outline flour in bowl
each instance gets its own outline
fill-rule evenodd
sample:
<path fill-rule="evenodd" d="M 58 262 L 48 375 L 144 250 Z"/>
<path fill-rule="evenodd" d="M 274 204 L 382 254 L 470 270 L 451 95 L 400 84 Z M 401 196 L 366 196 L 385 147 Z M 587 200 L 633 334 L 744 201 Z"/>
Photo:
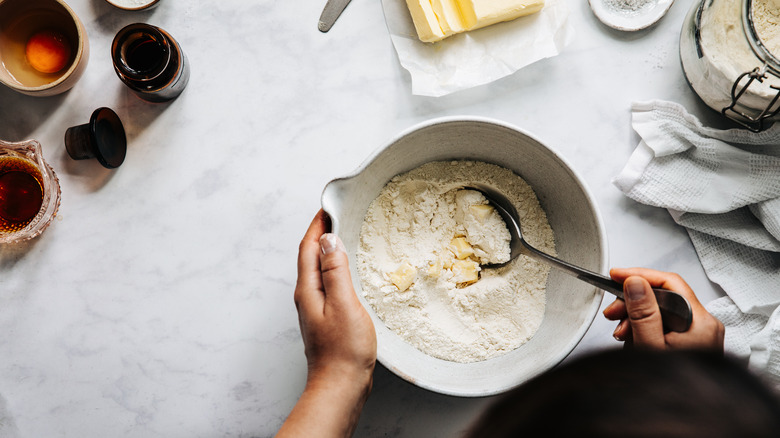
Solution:
<path fill-rule="evenodd" d="M 530 185 L 509 170 L 492 164 L 472 161 L 430 162 L 392 179 L 370 205 L 362 226 L 356 260 L 364 296 L 388 328 L 428 355 L 455 362 L 477 362 L 504 354 L 522 345 L 534 335 L 544 316 L 546 283 L 549 267 L 543 263 L 521 256 L 503 268 L 482 270 L 479 265 L 506 262 L 509 258 L 509 233 L 503 220 L 479 192 L 462 189 L 473 183 L 489 184 L 505 194 L 514 205 L 520 218 L 524 237 L 535 247 L 550 254 L 555 254 L 554 236 L 544 213 Z"/>

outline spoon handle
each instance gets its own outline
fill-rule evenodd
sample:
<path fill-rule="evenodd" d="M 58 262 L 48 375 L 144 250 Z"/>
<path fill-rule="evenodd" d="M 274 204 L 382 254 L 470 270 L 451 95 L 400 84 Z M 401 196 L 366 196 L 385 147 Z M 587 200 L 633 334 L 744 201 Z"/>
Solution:
<path fill-rule="evenodd" d="M 690 304 L 685 297 L 675 292 L 659 288 L 653 288 L 660 310 L 665 330 L 679 332 L 684 332 L 688 330 L 692 322 L 692 310 Z M 538 250 L 529 245 L 524 245 L 527 255 L 541 259 L 571 275 L 579 279 L 615 295 L 620 299 L 624 299 L 623 288 L 622 284 L 602 275 L 568 263 Z"/>

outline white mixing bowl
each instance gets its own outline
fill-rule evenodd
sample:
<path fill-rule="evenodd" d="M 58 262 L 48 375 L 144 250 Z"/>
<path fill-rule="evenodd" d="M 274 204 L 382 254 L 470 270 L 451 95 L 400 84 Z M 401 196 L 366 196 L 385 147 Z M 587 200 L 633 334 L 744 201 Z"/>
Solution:
<path fill-rule="evenodd" d="M 346 246 L 351 263 L 354 286 L 361 301 L 373 319 L 378 339 L 378 360 L 395 374 L 418 386 L 441 393 L 460 396 L 486 396 L 506 391 L 555 366 L 569 354 L 585 334 L 599 309 L 603 292 L 553 268 L 548 277 L 544 318 L 536 334 L 525 344 L 507 354 L 484 361 L 472 363 L 459 363 L 442 360 L 422 353 L 386 327 L 363 298 L 360 280 L 354 264 L 361 226 L 368 207 L 391 178 L 431 161 L 454 160 L 471 160 L 492 163 L 511 170 L 527 181 L 536 193 L 554 232 L 558 255 L 562 259 L 596 272 L 604 272 L 607 265 L 607 246 L 603 224 L 593 199 L 583 182 L 559 155 L 520 129 L 494 120 L 472 117 L 434 119 L 405 131 L 371 156 L 351 175 L 331 181 L 325 188 L 322 197 L 322 206 L 332 219 L 333 231 L 339 235 Z"/>

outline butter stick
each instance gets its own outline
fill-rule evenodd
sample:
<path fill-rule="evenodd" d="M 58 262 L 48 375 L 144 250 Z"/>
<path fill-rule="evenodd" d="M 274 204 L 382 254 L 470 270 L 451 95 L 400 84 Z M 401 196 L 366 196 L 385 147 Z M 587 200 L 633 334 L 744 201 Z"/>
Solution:
<path fill-rule="evenodd" d="M 439 24 L 438 20 L 434 11 L 430 0 L 407 0 L 407 5 L 412 17 L 414 25 L 420 40 L 424 42 L 434 42 L 443 39 L 445 35 Z"/>
<path fill-rule="evenodd" d="M 438 21 L 439 26 L 446 37 L 447 36 L 465 31 L 467 28 L 465 24 L 457 2 L 452 0 L 430 0 L 433 10 Z"/>
<path fill-rule="evenodd" d="M 532 14 L 541 10 L 544 5 L 544 0 L 457 0 L 464 22 L 468 30 L 474 30 L 504 21 L 510 21 L 523 16 Z"/>
<path fill-rule="evenodd" d="M 508 21 L 540 11 L 544 5 L 544 0 L 407 0 L 407 5 L 411 14 L 419 39 L 424 42 L 435 42 L 455 34 L 481 28 L 504 21 Z"/>

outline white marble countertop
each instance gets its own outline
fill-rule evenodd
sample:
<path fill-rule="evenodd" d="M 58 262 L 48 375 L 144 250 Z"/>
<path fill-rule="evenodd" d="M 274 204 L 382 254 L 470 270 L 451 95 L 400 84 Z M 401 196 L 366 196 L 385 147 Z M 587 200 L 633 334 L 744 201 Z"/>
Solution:
<path fill-rule="evenodd" d="M 403 129 L 430 118 L 447 115 L 478 115 L 499 119 L 524 128 L 564 155 L 594 192 L 608 232 L 610 260 L 614 266 L 643 266 L 682 273 L 705 303 L 723 293 L 706 278 L 687 235 L 664 210 L 640 205 L 624 197 L 611 183 L 639 141 L 630 126 L 630 102 L 654 99 L 678 101 L 706 122 L 717 123 L 717 115 L 702 105 L 686 84 L 679 62 L 678 41 L 683 18 L 693 0 L 678 0 L 657 27 L 631 34 L 611 30 L 596 20 L 584 0 L 569 2 L 576 40 L 559 56 L 537 62 L 500 81 L 440 98 L 415 96 L 388 36 L 379 0 L 353 2 L 328 34 L 319 33 L 316 25 L 325 0 L 279 1 L 270 0 L 164 1 L 148 12 L 123 12 L 100 0 L 70 0 L 70 4 L 88 28 L 92 54 L 85 75 L 71 92 L 51 98 L 30 98 L 0 87 L 0 138 L 6 140 L 39 139 L 62 184 L 62 206 L 54 224 L 28 246 L 0 248 L 0 435 L 13 438 L 64 437 L 263 437 L 273 435 L 301 393 L 307 371 L 292 294 L 295 280 L 297 245 L 319 205 L 320 192 L 328 180 L 352 171 L 374 150 Z M 457 436 L 491 399 L 453 398 L 419 389 L 378 366 L 373 390 L 355 436 Z M 191 81 L 183 94 L 170 104 L 151 105 L 136 98 L 116 77 L 109 58 L 110 41 L 121 26 L 141 20 L 167 29 L 181 44 L 191 63 Z M 111 172 L 94 161 L 74 162 L 65 153 L 63 138 L 66 128 L 87 122 L 93 109 L 111 106 L 124 121 L 130 143 L 126 162 Z M 573 356 L 598 348 L 618 346 L 611 336 L 613 325 L 599 315 Z"/>

